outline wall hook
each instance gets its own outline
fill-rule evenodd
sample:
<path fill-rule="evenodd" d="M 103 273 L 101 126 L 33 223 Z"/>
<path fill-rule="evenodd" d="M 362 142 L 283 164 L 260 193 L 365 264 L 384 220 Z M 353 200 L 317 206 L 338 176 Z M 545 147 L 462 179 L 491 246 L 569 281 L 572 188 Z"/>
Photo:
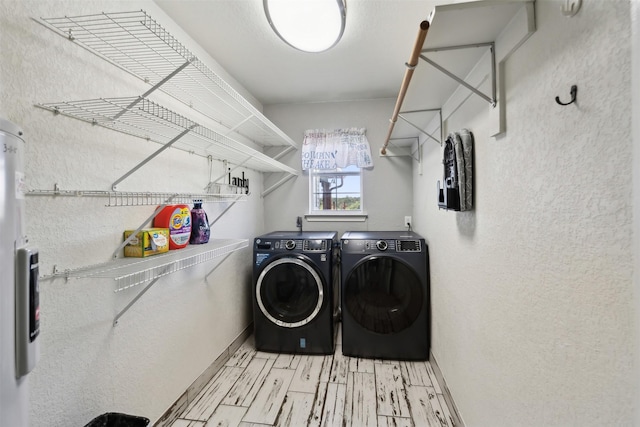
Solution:
<path fill-rule="evenodd" d="M 567 17 L 571 17 L 575 15 L 579 10 L 580 9 L 582 4 L 582 0 L 565 0 L 565 4 L 563 5 L 561 10 L 563 15 Z"/>
<path fill-rule="evenodd" d="M 559 96 L 556 96 L 555 101 L 560 105 L 569 105 L 575 102 L 576 101 L 577 93 L 577 85 L 572 85 L 570 91 L 571 99 L 569 102 L 565 103 L 560 101 Z"/>

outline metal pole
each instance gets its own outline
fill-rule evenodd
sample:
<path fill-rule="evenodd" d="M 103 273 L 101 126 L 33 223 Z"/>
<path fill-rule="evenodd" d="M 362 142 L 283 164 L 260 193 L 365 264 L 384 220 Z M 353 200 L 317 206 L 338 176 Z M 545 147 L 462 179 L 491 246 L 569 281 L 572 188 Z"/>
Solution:
<path fill-rule="evenodd" d="M 418 64 L 418 57 L 426 38 L 430 24 L 427 20 L 420 22 L 420 27 L 416 41 L 409 61 L 406 65 L 407 67 L 396 102 L 385 141 L 380 151 L 382 155 L 386 155 L 386 147 L 387 147 L 393 131 L 399 113 L 410 82 L 415 68 Z"/>

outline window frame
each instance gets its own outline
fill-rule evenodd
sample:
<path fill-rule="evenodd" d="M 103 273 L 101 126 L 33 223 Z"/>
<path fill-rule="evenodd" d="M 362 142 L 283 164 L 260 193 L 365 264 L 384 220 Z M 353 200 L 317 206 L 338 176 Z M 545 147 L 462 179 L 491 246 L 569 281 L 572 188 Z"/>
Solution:
<path fill-rule="evenodd" d="M 311 221 L 315 220 L 322 220 L 322 218 L 351 218 L 357 220 L 364 220 L 366 217 L 364 199 L 364 177 L 362 168 L 354 167 L 354 170 L 347 170 L 351 167 L 326 170 L 314 169 L 308 169 L 309 181 L 308 210 L 307 219 Z M 315 198 L 317 194 L 315 191 L 315 182 L 318 177 L 324 175 L 329 175 L 334 176 L 338 175 L 349 176 L 355 176 L 359 177 L 359 186 L 360 208 L 356 210 L 330 209 L 315 209 Z"/>

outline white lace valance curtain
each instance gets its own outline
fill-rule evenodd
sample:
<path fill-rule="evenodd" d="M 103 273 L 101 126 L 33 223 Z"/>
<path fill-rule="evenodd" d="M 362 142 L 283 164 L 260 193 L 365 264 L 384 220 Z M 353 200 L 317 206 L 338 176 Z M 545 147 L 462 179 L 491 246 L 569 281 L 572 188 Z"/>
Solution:
<path fill-rule="evenodd" d="M 349 129 L 338 129 L 330 131 L 322 130 L 307 130 L 305 132 L 302 150 L 302 170 L 314 169 L 329 170 L 340 168 L 344 168 L 350 165 L 354 165 L 360 168 L 365 168 L 373 166 L 369 143 L 366 137 L 364 128 L 353 128 Z"/>

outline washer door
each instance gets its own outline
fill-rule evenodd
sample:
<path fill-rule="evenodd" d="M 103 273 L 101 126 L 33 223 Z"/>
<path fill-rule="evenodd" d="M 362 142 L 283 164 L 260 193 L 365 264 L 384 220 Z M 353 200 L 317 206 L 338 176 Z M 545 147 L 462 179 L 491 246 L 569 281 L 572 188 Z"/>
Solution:
<path fill-rule="evenodd" d="M 369 256 L 360 261 L 348 274 L 343 284 L 344 288 L 344 307 L 359 325 L 370 331 L 381 334 L 392 334 L 400 332 L 413 324 L 420 314 L 423 308 L 424 294 L 423 284 L 417 274 L 409 265 L 402 261 L 391 257 Z"/>
<path fill-rule="evenodd" d="M 317 316 L 321 309 L 324 301 L 323 283 L 321 278 L 305 256 L 279 258 L 269 263 L 260 274 L 256 283 L 256 297 L 258 305 L 265 316 L 274 323 L 282 327 L 293 328 L 301 326 L 310 322 Z"/>

